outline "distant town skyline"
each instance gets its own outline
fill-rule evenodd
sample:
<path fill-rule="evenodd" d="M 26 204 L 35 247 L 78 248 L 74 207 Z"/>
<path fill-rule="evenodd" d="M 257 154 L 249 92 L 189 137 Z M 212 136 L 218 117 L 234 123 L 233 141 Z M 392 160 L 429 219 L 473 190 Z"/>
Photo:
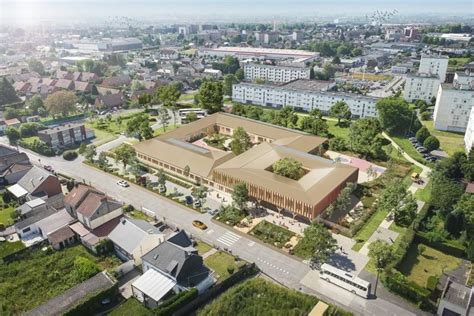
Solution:
<path fill-rule="evenodd" d="M 128 0 L 104 0 L 99 3 L 91 0 L 1 0 L 0 5 L 0 24 L 16 24 L 33 25 L 40 22 L 65 22 L 70 23 L 88 21 L 100 22 L 112 16 L 124 16 L 136 19 L 144 19 L 156 22 L 171 23 L 182 23 L 203 20 L 214 21 L 249 21 L 261 17 L 268 20 L 282 18 L 302 19 L 312 17 L 327 17 L 344 19 L 369 15 L 377 10 L 398 10 L 399 16 L 420 14 L 467 15 L 474 13 L 473 1 L 465 0 L 416 0 L 412 1 L 402 0 L 375 1 L 371 0 L 336 0 L 332 1 L 324 0 L 298 0 L 290 2 L 281 0 L 265 0 L 256 2 L 248 0 L 205 0 L 201 1 L 183 0 L 176 1 L 166 0 L 153 1 L 149 0 L 132 1 Z"/>

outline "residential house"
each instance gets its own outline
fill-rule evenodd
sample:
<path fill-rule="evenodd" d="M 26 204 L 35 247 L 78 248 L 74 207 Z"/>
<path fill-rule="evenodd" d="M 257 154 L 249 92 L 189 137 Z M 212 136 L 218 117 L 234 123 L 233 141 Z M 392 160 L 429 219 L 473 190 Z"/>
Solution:
<path fill-rule="evenodd" d="M 50 199 L 58 197 L 60 201 L 56 205 L 62 204 L 62 190 L 60 182 L 58 178 L 45 170 L 35 166 L 33 166 L 16 184 L 7 188 L 7 191 L 18 201 L 22 202 L 34 199 L 40 197 L 46 199 Z"/>
<path fill-rule="evenodd" d="M 83 123 L 70 123 L 68 124 L 62 125 L 47 129 L 39 131 L 38 134 L 39 139 L 47 144 L 54 149 L 62 148 L 74 145 L 95 137 L 94 131 L 90 129 L 86 129 Z"/>
<path fill-rule="evenodd" d="M 144 220 L 126 218 L 122 218 L 119 223 L 109 235 L 108 238 L 113 242 L 115 251 L 118 257 L 125 261 L 133 260 L 137 266 L 141 264 L 141 257 L 149 251 L 157 246 L 164 241 L 164 234 L 161 233 L 159 229 Z"/>
<path fill-rule="evenodd" d="M 64 201 L 66 209 L 71 215 L 75 217 L 89 230 L 93 230 L 106 223 L 122 215 L 122 204 L 103 193 L 87 185 L 79 184 L 66 196 Z"/>
<path fill-rule="evenodd" d="M 95 82 L 99 80 L 100 79 L 98 75 L 94 73 L 88 72 L 82 72 L 81 75 L 81 81 L 86 82 Z"/>
<path fill-rule="evenodd" d="M 160 59 L 165 60 L 175 60 L 179 59 L 179 54 L 177 50 L 173 49 L 168 49 L 164 48 L 166 49 L 161 49 L 159 55 Z"/>
<path fill-rule="evenodd" d="M 98 96 L 95 101 L 95 107 L 99 109 L 110 109 L 114 107 L 118 108 L 122 106 L 124 102 L 124 97 L 122 93 L 118 93 L 116 94 L 109 94 Z"/>
<path fill-rule="evenodd" d="M 20 81 L 13 83 L 13 86 L 15 90 L 18 94 L 23 95 L 27 93 L 30 89 L 31 88 L 31 84 L 28 82 Z"/>
<path fill-rule="evenodd" d="M 78 81 L 74 81 L 74 90 L 77 92 L 87 93 L 91 92 L 92 88 L 92 84 L 88 82 Z"/>
<path fill-rule="evenodd" d="M 21 153 L 14 149 L 1 145 L 0 146 L 0 185 L 14 184 L 20 180 L 32 167 L 32 166 L 26 153 Z"/>
<path fill-rule="evenodd" d="M 58 79 L 62 79 L 73 80 L 73 78 L 74 78 L 72 73 L 67 71 L 57 70 L 55 76 Z"/>
<path fill-rule="evenodd" d="M 21 121 L 19 119 L 15 118 L 11 119 L 5 120 L 5 125 L 6 123 L 7 128 L 10 127 L 19 128 L 20 124 L 21 126 Z"/>
<path fill-rule="evenodd" d="M 448 279 L 439 302 L 437 313 L 440 316 L 451 315 L 474 316 L 474 287 L 469 287 L 463 284 L 450 279 Z"/>
<path fill-rule="evenodd" d="M 74 81 L 66 79 L 58 79 L 55 84 L 55 88 L 58 89 L 74 90 Z"/>
<path fill-rule="evenodd" d="M 78 239 L 74 231 L 68 226 L 64 226 L 48 234 L 48 240 L 53 248 L 54 249 L 56 250 L 60 250 L 76 243 Z"/>
<path fill-rule="evenodd" d="M 142 265 L 144 274 L 132 284 L 132 290 L 133 294 L 139 301 L 152 308 L 157 306 L 162 298 L 171 291 L 177 293 L 196 287 L 201 294 L 215 282 L 211 272 L 203 263 L 203 258 L 197 252 L 190 239 L 184 231 L 180 231 L 150 251 L 142 257 Z"/>
<path fill-rule="evenodd" d="M 114 76 L 104 79 L 101 85 L 104 87 L 111 88 L 120 88 L 124 86 L 127 86 L 131 84 L 131 80 L 129 76 L 127 75 L 121 75 L 119 76 Z"/>

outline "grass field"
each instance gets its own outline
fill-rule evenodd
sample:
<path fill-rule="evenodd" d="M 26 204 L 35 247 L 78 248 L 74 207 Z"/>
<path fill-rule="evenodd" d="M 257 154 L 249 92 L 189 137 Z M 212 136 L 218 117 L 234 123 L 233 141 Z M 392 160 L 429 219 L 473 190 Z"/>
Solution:
<path fill-rule="evenodd" d="M 21 241 L 12 242 L 8 242 L 6 241 L 4 242 L 0 242 L 0 258 L 2 258 L 8 255 L 18 251 L 26 247 L 24 245 Z"/>
<path fill-rule="evenodd" d="M 94 145 L 99 146 L 108 142 L 115 140 L 117 137 L 116 135 L 108 131 L 95 128 L 92 123 L 88 122 L 84 124 L 86 128 L 93 129 L 95 134 L 95 138 L 93 140 Z"/>
<path fill-rule="evenodd" d="M 345 139 L 348 140 L 349 138 L 349 131 L 350 131 L 349 127 L 345 127 L 343 128 L 336 125 L 337 123 L 337 121 L 331 120 L 326 120 L 326 124 L 327 122 L 329 132 L 336 137 L 340 137 Z"/>
<path fill-rule="evenodd" d="M 148 309 L 141 303 L 139 301 L 132 297 L 120 305 L 107 315 L 112 316 L 131 316 L 129 315 L 138 316 L 150 316 L 154 315 L 152 311 Z"/>
<path fill-rule="evenodd" d="M 419 254 L 417 244 L 413 243 L 410 247 L 404 260 L 400 266 L 400 271 L 410 279 L 419 285 L 425 287 L 428 277 L 432 275 L 439 276 L 444 272 L 450 271 L 455 269 L 461 264 L 461 259 L 446 254 L 427 246 L 425 251 L 423 254 Z"/>
<path fill-rule="evenodd" d="M 179 97 L 178 102 L 182 102 L 187 101 L 194 100 L 195 95 L 197 95 L 198 91 L 192 91 L 192 92 L 181 94 L 180 99 Z"/>
<path fill-rule="evenodd" d="M 359 231 L 353 238 L 356 242 L 352 248 L 353 251 L 358 251 L 362 248 L 365 243 L 372 235 L 387 216 L 390 212 L 387 210 L 378 210 L 367 222 Z"/>
<path fill-rule="evenodd" d="M 166 131 L 165 131 L 163 127 L 159 128 L 155 130 L 154 131 L 154 135 L 155 137 L 160 135 L 166 132 L 172 131 L 173 130 L 180 127 L 179 123 L 175 128 L 174 124 L 170 124 L 170 125 L 166 127 Z"/>
<path fill-rule="evenodd" d="M 421 163 L 426 164 L 426 161 L 424 160 L 422 155 L 416 151 L 416 150 L 407 138 L 398 136 L 391 136 L 391 137 L 395 142 L 398 145 L 409 155 L 414 159 Z"/>
<path fill-rule="evenodd" d="M 1 208 L 0 206 L 0 223 L 5 225 L 5 227 L 9 226 L 13 224 L 13 218 L 12 220 L 11 215 L 15 210 L 15 208 L 11 206 L 6 207 L 8 208 Z"/>
<path fill-rule="evenodd" d="M 450 57 L 449 60 L 449 66 L 452 66 L 461 67 L 468 63 L 469 63 L 470 58 L 466 57 Z"/>
<path fill-rule="evenodd" d="M 426 185 L 425 188 L 421 189 L 418 189 L 415 193 L 415 195 L 414 195 L 416 199 L 426 202 L 429 202 L 431 197 L 432 187 L 432 183 L 431 178 Z"/>
<path fill-rule="evenodd" d="M 198 251 L 198 254 L 201 255 L 205 254 L 206 253 L 212 249 L 212 247 L 206 243 L 202 242 L 203 241 L 198 241 L 195 247 Z"/>
<path fill-rule="evenodd" d="M 464 135 L 460 133 L 447 132 L 435 130 L 433 126 L 433 121 L 422 121 L 423 125 L 427 127 L 431 134 L 439 139 L 441 145 L 441 149 L 445 151 L 448 155 L 452 155 L 458 151 L 464 151 Z"/>
<path fill-rule="evenodd" d="M 393 76 L 380 74 L 365 73 L 351 73 L 352 78 L 357 79 L 362 79 L 374 81 L 389 81 L 393 79 Z"/>
<path fill-rule="evenodd" d="M 220 281 L 229 277 L 230 275 L 229 269 L 233 269 L 233 272 L 237 271 L 237 270 L 246 263 L 242 260 L 236 261 L 234 257 L 224 252 L 220 251 L 208 257 L 204 261 L 205 265 L 209 268 L 213 270 L 215 273 L 214 277 Z"/>

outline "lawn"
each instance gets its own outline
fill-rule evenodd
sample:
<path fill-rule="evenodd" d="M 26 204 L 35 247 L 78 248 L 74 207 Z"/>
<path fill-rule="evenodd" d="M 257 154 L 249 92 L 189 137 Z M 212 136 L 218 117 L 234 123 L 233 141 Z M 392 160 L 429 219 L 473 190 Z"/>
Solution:
<path fill-rule="evenodd" d="M 195 95 L 197 95 L 198 91 L 193 91 L 193 92 L 182 94 L 181 95 L 179 99 L 178 98 L 178 102 L 188 101 L 190 100 L 194 100 Z"/>
<path fill-rule="evenodd" d="M 389 75 L 378 74 L 366 73 L 351 73 L 351 77 L 355 79 L 362 79 L 376 81 L 384 80 L 388 81 L 393 79 L 393 77 Z"/>
<path fill-rule="evenodd" d="M 85 128 L 93 129 L 95 134 L 95 137 L 93 141 L 94 145 L 99 146 L 103 144 L 107 143 L 116 139 L 117 137 L 116 135 L 110 132 L 96 128 L 89 122 L 85 123 Z"/>
<path fill-rule="evenodd" d="M 147 308 L 141 303 L 133 297 L 121 304 L 111 312 L 107 315 L 112 316 L 131 316 L 129 315 L 138 316 L 152 316 L 153 312 Z"/>
<path fill-rule="evenodd" d="M 307 315 L 319 301 L 316 297 L 283 287 L 260 278 L 255 278 L 239 284 L 231 288 L 196 313 L 199 316 L 209 316 L 232 315 L 238 316 L 257 315 Z M 331 306 L 330 306 L 325 315 L 343 316 L 352 314 Z"/>
<path fill-rule="evenodd" d="M 465 57 L 450 57 L 449 60 L 449 66 L 462 67 L 466 64 L 469 63 L 470 59 L 471 58 Z"/>
<path fill-rule="evenodd" d="M 237 271 L 239 268 L 245 264 L 245 262 L 241 260 L 236 261 L 235 258 L 231 255 L 221 251 L 219 251 L 204 259 L 204 262 L 207 267 L 211 269 L 215 272 L 214 276 L 219 282 L 229 277 L 232 274 L 228 271 L 231 270 L 233 274 L 233 272 Z"/>
<path fill-rule="evenodd" d="M 416 199 L 426 202 L 429 202 L 431 197 L 432 187 L 432 183 L 431 178 L 427 183 L 424 189 L 418 189 L 415 193 L 415 195 L 414 195 Z"/>
<path fill-rule="evenodd" d="M 38 141 L 40 140 L 38 136 L 33 136 L 29 137 L 26 137 L 21 139 L 21 141 L 27 144 L 33 144 L 33 142 Z"/>
<path fill-rule="evenodd" d="M 441 149 L 445 151 L 448 155 L 452 155 L 458 151 L 464 151 L 464 134 L 442 131 L 435 130 L 433 126 L 433 121 L 422 121 L 423 125 L 427 127 L 431 134 L 439 139 L 441 145 Z"/>
<path fill-rule="evenodd" d="M 403 261 L 400 266 L 400 271 L 410 279 L 419 285 L 425 287 L 428 277 L 432 275 L 439 277 L 443 272 L 454 270 L 460 265 L 461 259 L 443 253 L 430 247 L 426 246 L 426 249 L 423 254 L 419 254 L 417 244 L 413 243 L 410 247 Z"/>
<path fill-rule="evenodd" d="M 157 128 L 159 129 L 154 130 L 154 135 L 155 137 L 167 132 L 169 132 L 175 129 L 180 127 L 180 125 L 178 123 L 175 127 L 172 123 L 170 125 L 166 127 L 166 132 L 165 129 L 163 127 Z"/>
<path fill-rule="evenodd" d="M 143 220 L 150 222 L 154 220 L 154 219 L 143 212 L 139 210 L 134 210 L 132 211 L 124 213 L 134 219 L 138 219 Z"/>
<path fill-rule="evenodd" d="M 395 142 L 398 145 L 409 155 L 414 159 L 423 164 L 426 164 L 426 161 L 424 160 L 422 155 L 416 151 L 415 147 L 411 144 L 408 138 L 397 136 L 390 136 Z"/>
<path fill-rule="evenodd" d="M 370 218 L 366 223 L 358 232 L 353 238 L 356 242 L 351 250 L 358 251 L 362 248 L 364 244 L 372 235 L 387 216 L 390 212 L 387 210 L 383 210 L 379 209 Z"/>
<path fill-rule="evenodd" d="M 80 256 L 87 258 L 95 262 L 103 269 L 119 264 L 119 260 L 114 257 L 94 257 L 82 244 L 59 251 L 45 252 L 39 249 L 27 254 L 20 260 L 7 264 L 3 264 L 0 270 L 0 304 L 2 307 L 2 312 L 7 315 L 14 314 L 18 315 L 43 303 L 49 299 L 62 293 L 80 282 L 74 268 L 74 259 Z"/>
<path fill-rule="evenodd" d="M 0 242 L 0 258 L 2 258 L 8 255 L 18 251 L 26 247 L 24 245 L 21 241 L 11 242 L 3 241 L 5 242 Z"/>
<path fill-rule="evenodd" d="M 203 241 L 198 241 L 195 247 L 197 250 L 199 255 L 201 255 L 201 256 L 206 253 L 212 249 L 212 247 L 206 243 L 202 242 Z"/>
<path fill-rule="evenodd" d="M 7 227 L 13 224 L 13 218 L 12 220 L 11 215 L 15 210 L 16 209 L 12 206 L 8 206 L 7 208 L 1 208 L 1 205 L 0 207 L 0 224 L 4 224 L 6 228 Z"/>
<path fill-rule="evenodd" d="M 348 140 L 349 138 L 349 134 L 350 130 L 349 127 L 341 127 L 337 126 L 337 121 L 333 120 L 326 120 L 327 126 L 328 124 L 328 129 L 329 133 L 330 133 L 336 137 L 340 137 L 345 139 Z"/>
<path fill-rule="evenodd" d="M 291 237 L 295 236 L 295 233 L 277 225 L 271 223 L 265 220 L 263 220 L 254 227 L 249 233 L 254 236 L 266 243 L 273 245 L 279 248 L 284 247 L 287 242 L 291 239 Z"/>

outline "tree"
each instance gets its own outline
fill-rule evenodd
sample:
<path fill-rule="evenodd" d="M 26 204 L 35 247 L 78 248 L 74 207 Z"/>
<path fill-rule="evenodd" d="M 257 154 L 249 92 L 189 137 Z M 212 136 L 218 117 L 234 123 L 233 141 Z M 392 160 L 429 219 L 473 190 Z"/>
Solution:
<path fill-rule="evenodd" d="M 351 52 L 352 56 L 357 57 L 357 56 L 361 56 L 363 52 L 361 48 L 354 48 Z"/>
<path fill-rule="evenodd" d="M 199 186 L 195 186 L 192 188 L 191 195 L 195 198 L 193 199 L 200 201 L 202 204 L 202 200 L 206 197 L 207 193 L 207 188 L 206 186 L 198 185 Z"/>
<path fill-rule="evenodd" d="M 116 162 L 122 162 L 124 170 L 125 168 L 126 170 L 126 166 L 132 162 L 135 158 L 136 156 L 136 152 L 134 148 L 130 145 L 126 144 L 123 144 L 114 150 L 115 158 Z"/>
<path fill-rule="evenodd" d="M 105 152 L 100 152 L 98 158 L 97 163 L 100 169 L 106 169 L 108 166 L 108 161 L 107 156 Z"/>
<path fill-rule="evenodd" d="M 312 117 L 321 119 L 322 117 L 322 113 L 319 109 L 315 108 L 313 108 L 309 113 L 310 116 Z"/>
<path fill-rule="evenodd" d="M 157 178 L 158 178 L 157 182 L 159 185 L 163 185 L 163 187 L 166 183 L 166 175 L 163 169 L 160 168 L 157 173 Z"/>
<path fill-rule="evenodd" d="M 339 56 L 334 56 L 332 60 L 332 64 L 333 64 L 337 65 L 341 63 L 341 60 Z"/>
<path fill-rule="evenodd" d="M 376 293 L 378 282 L 379 276 L 379 272 L 385 268 L 393 259 L 393 251 L 392 246 L 383 240 L 376 240 L 368 246 L 369 250 L 368 254 L 369 258 L 373 261 L 377 270 L 377 274 L 376 283 L 374 291 L 374 295 Z"/>
<path fill-rule="evenodd" d="M 164 108 L 170 109 L 173 115 L 174 124 L 176 127 L 177 123 L 177 118 L 176 114 L 177 108 L 177 102 L 181 94 L 181 90 L 179 89 L 178 85 L 173 84 L 169 84 L 164 86 L 163 86 L 158 89 L 157 95 L 159 99 L 163 104 Z"/>
<path fill-rule="evenodd" d="M 145 90 L 146 88 L 144 84 L 139 80 L 133 80 L 131 84 L 131 88 L 132 92 L 136 91 Z"/>
<path fill-rule="evenodd" d="M 404 100 L 400 98 L 390 97 L 379 100 L 376 105 L 379 120 L 382 126 L 388 133 L 401 135 L 412 130 L 417 130 L 420 124 L 416 118 L 414 110 L 411 110 L 408 103 Z"/>
<path fill-rule="evenodd" d="M 75 111 L 76 97 L 74 93 L 70 91 L 64 91 L 58 91 L 48 96 L 45 101 L 44 104 L 49 113 L 54 116 L 59 114 L 63 116 L 63 117 L 67 117 L 69 113 Z"/>
<path fill-rule="evenodd" d="M 0 105 L 4 105 L 14 103 L 21 101 L 19 97 L 17 95 L 14 88 L 10 82 L 5 78 L 7 77 L 3 77 L 0 81 Z"/>
<path fill-rule="evenodd" d="M 338 126 L 339 126 L 342 119 L 346 120 L 350 119 L 352 115 L 349 107 L 346 102 L 342 101 L 338 101 L 332 106 L 330 110 L 330 114 L 332 117 L 336 117 L 338 120 Z"/>
<path fill-rule="evenodd" d="M 332 212 L 336 212 L 338 213 L 343 212 L 347 210 L 351 203 L 351 195 L 352 193 L 355 189 L 356 185 L 352 183 L 348 183 L 346 187 L 343 189 L 341 191 L 334 202 L 330 204 L 328 208 L 326 210 L 327 215 L 334 213 Z"/>
<path fill-rule="evenodd" d="M 394 220 L 397 225 L 404 227 L 408 227 L 412 223 L 416 216 L 418 206 L 416 200 L 409 192 L 402 201 L 397 206 L 394 211 Z"/>
<path fill-rule="evenodd" d="M 97 154 L 96 147 L 95 145 L 90 145 L 88 146 L 87 146 L 84 152 L 84 156 L 86 160 L 90 161 L 88 162 L 93 162 L 94 158 L 96 155 Z"/>
<path fill-rule="evenodd" d="M 160 108 L 158 112 L 158 118 L 162 126 L 164 131 L 166 131 L 166 129 L 169 123 L 169 121 L 171 118 L 167 109 L 165 108 Z"/>
<path fill-rule="evenodd" d="M 391 211 L 395 209 L 406 195 L 406 190 L 404 186 L 402 181 L 398 180 L 394 180 L 388 184 L 381 194 L 379 198 L 378 207 L 380 209 Z"/>
<path fill-rule="evenodd" d="M 6 129 L 5 133 L 11 145 L 17 145 L 18 141 L 21 139 L 21 135 L 18 129 L 13 127 L 10 127 Z"/>
<path fill-rule="evenodd" d="M 235 73 L 235 75 L 238 81 L 242 81 L 243 80 L 245 76 L 244 71 L 242 68 L 239 68 Z"/>
<path fill-rule="evenodd" d="M 42 76 L 45 75 L 45 70 L 43 64 L 39 61 L 35 59 L 31 59 L 28 63 L 28 67 L 30 71 L 35 72 L 36 72 Z"/>
<path fill-rule="evenodd" d="M 382 147 L 383 143 L 383 140 L 380 134 L 382 131 L 380 124 L 378 120 L 374 118 L 363 118 L 351 123 L 349 134 L 349 145 L 352 151 L 356 152 L 360 154 L 364 157 L 379 157 L 383 151 Z"/>
<path fill-rule="evenodd" d="M 241 182 L 234 185 L 232 195 L 232 199 L 234 203 L 239 209 L 243 209 L 243 208 L 248 201 L 249 200 L 248 189 L 246 184 L 242 182 Z"/>
<path fill-rule="evenodd" d="M 154 137 L 154 133 L 152 128 L 150 127 L 149 120 L 147 120 L 141 122 L 139 128 L 139 133 L 141 138 L 144 139 L 150 139 Z"/>
<path fill-rule="evenodd" d="M 227 74 L 224 76 L 223 87 L 223 91 L 224 95 L 231 96 L 232 94 L 232 88 L 233 84 L 235 84 L 239 83 L 239 82 L 236 76 L 232 74 Z"/>
<path fill-rule="evenodd" d="M 463 185 L 445 176 L 437 171 L 433 171 L 432 176 L 432 192 L 430 200 L 430 203 L 435 209 L 440 210 L 444 215 L 450 212 L 456 204 L 464 192 Z"/>
<path fill-rule="evenodd" d="M 250 137 L 245 130 L 241 127 L 237 127 L 233 132 L 232 139 L 232 141 L 230 145 L 232 151 L 235 155 L 239 155 L 244 152 L 248 150 L 251 146 L 252 144 L 250 138 Z"/>
<path fill-rule="evenodd" d="M 19 118 L 21 114 L 20 110 L 13 108 L 7 108 L 4 112 L 4 118 L 8 120 L 8 119 Z"/>
<path fill-rule="evenodd" d="M 440 145 L 439 139 L 432 135 L 425 139 L 424 143 L 423 141 L 423 145 L 428 151 L 432 151 L 437 149 L 441 146 Z"/>
<path fill-rule="evenodd" d="M 291 179 L 297 180 L 304 175 L 304 170 L 301 162 L 298 161 L 292 158 L 286 157 L 281 159 L 280 159 L 274 163 L 272 167 L 274 173 Z"/>
<path fill-rule="evenodd" d="M 310 259 L 313 264 L 321 265 L 327 261 L 337 248 L 337 244 L 336 240 L 332 237 L 331 233 L 321 224 L 317 222 L 313 222 L 312 224 L 305 229 L 303 239 L 299 242 L 302 243 L 300 247 L 311 251 L 312 255 Z"/>
<path fill-rule="evenodd" d="M 74 273 L 77 280 L 77 281 L 81 282 L 86 280 L 97 274 L 100 270 L 99 266 L 94 262 L 86 257 L 79 256 L 75 258 L 74 263 Z"/>
<path fill-rule="evenodd" d="M 40 109 L 44 109 L 44 105 L 43 101 L 39 95 L 35 95 L 29 100 L 28 101 L 28 107 L 35 115 L 39 114 Z"/>
<path fill-rule="evenodd" d="M 199 103 L 202 108 L 206 109 L 209 113 L 213 113 L 221 111 L 223 106 L 223 87 L 221 82 L 215 81 L 206 81 L 200 86 L 199 91 Z"/>
<path fill-rule="evenodd" d="M 198 116 L 197 115 L 195 112 L 188 112 L 186 115 L 186 121 L 188 122 L 192 122 L 198 120 Z"/>
<path fill-rule="evenodd" d="M 420 243 L 419 245 L 418 243 L 417 250 L 418 248 L 418 252 L 420 255 L 424 255 L 422 254 L 426 251 L 426 247 L 425 245 Z"/>
<path fill-rule="evenodd" d="M 422 126 L 416 133 L 416 138 L 422 145 L 427 138 L 431 136 L 431 135 L 428 129 L 424 126 Z"/>
<path fill-rule="evenodd" d="M 455 209 L 455 210 L 447 214 L 445 220 L 444 227 L 447 232 L 452 236 L 457 237 L 459 237 L 465 226 L 464 219 L 464 215 L 463 210 L 459 209 Z"/>
<path fill-rule="evenodd" d="M 334 137 L 329 140 L 329 148 L 334 151 L 344 151 L 347 149 L 348 145 L 347 141 L 344 138 L 340 137 Z"/>

